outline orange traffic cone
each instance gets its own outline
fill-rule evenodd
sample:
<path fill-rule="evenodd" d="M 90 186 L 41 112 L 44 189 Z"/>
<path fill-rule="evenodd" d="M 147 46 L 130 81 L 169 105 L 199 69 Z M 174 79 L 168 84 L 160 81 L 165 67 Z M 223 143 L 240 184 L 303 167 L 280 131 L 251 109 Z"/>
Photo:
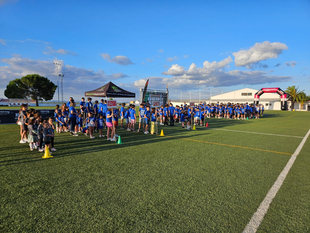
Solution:
<path fill-rule="evenodd" d="M 208 121 L 206 124 L 206 127 L 209 127 Z"/>

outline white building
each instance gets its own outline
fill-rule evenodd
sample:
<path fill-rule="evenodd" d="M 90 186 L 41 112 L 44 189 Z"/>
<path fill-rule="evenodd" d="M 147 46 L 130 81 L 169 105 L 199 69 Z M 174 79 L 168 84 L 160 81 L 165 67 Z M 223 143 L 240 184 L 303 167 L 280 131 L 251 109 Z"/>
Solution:
<path fill-rule="evenodd" d="M 191 102 L 198 104 L 201 102 L 212 103 L 217 103 L 217 102 L 226 104 L 226 103 L 230 102 L 231 103 L 254 103 L 254 95 L 259 91 L 254 89 L 248 88 L 238 90 L 234 91 L 217 95 L 211 97 L 211 99 L 205 100 L 206 99 L 196 100 L 184 100 L 188 105 L 190 101 Z M 265 93 L 261 95 L 259 99 L 259 103 L 264 105 L 265 110 L 281 110 L 281 99 L 279 94 L 275 93 Z M 295 103 L 294 105 L 294 109 L 300 111 L 310 111 L 310 101 L 308 102 L 303 104 L 303 106 L 302 107 L 300 103 Z M 172 100 L 173 105 L 180 105 L 185 103 L 177 100 Z M 292 102 L 288 101 L 288 110 L 290 110 L 291 103 Z"/>
<path fill-rule="evenodd" d="M 253 89 L 249 88 L 245 88 L 243 89 L 221 94 L 214 96 L 211 97 L 211 102 L 216 103 L 214 102 L 226 103 L 230 102 L 231 103 L 254 103 L 254 96 L 255 94 L 258 90 Z M 281 110 L 281 104 L 280 97 L 278 94 L 274 93 L 265 93 L 260 96 L 259 103 L 264 105 L 266 111 L 267 110 Z"/>

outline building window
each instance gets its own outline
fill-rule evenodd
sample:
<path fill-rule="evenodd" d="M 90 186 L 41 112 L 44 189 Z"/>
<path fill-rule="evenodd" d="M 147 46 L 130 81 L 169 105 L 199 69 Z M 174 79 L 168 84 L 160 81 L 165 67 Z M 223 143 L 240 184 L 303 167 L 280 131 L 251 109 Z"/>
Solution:
<path fill-rule="evenodd" d="M 268 103 L 266 103 L 266 106 L 268 106 Z"/>
<path fill-rule="evenodd" d="M 252 96 L 252 93 L 241 93 L 241 96 Z"/>

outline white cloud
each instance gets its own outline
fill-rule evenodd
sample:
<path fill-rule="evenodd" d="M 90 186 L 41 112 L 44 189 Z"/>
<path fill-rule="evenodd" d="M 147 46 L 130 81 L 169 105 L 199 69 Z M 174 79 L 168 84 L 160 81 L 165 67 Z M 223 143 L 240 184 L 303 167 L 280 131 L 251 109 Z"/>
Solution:
<path fill-rule="evenodd" d="M 171 62 L 169 61 L 174 61 L 179 59 L 177 58 L 179 57 L 175 56 L 172 58 L 173 57 L 169 57 L 168 56 L 167 61 Z"/>
<path fill-rule="evenodd" d="M 52 43 L 44 41 L 39 40 L 29 39 L 26 40 L 28 41 L 38 43 L 42 43 L 47 45 Z M 26 42 L 24 41 L 18 41 L 21 42 Z"/>
<path fill-rule="evenodd" d="M 292 61 L 290 62 L 286 62 L 284 63 L 288 66 L 295 67 L 297 63 L 296 61 Z"/>
<path fill-rule="evenodd" d="M 78 55 L 74 52 L 67 50 L 63 49 L 59 49 L 55 51 L 55 53 L 67 55 L 71 55 L 76 56 Z"/>
<path fill-rule="evenodd" d="M 157 51 L 160 53 L 163 53 L 164 51 L 165 50 L 161 49 Z"/>
<path fill-rule="evenodd" d="M 183 58 L 188 58 L 190 56 L 188 55 L 183 55 Z"/>
<path fill-rule="evenodd" d="M 64 65 L 62 60 L 47 61 L 39 60 L 34 60 L 26 58 L 23 58 L 19 56 L 17 56 L 10 58 L 1 58 L 0 61 L 9 65 L 5 66 L 0 66 L 0 89 L 5 87 L 10 81 L 16 78 L 20 78 L 28 74 L 33 74 L 35 73 L 46 77 L 56 83 L 57 79 L 57 74 L 61 72 L 64 76 L 64 86 L 66 87 L 65 91 L 69 91 L 72 90 L 72 93 L 84 95 L 84 91 L 94 89 L 99 87 L 109 81 L 129 77 L 123 73 L 107 74 L 102 70 L 96 71 L 90 69 L 86 69 L 72 66 L 68 65 Z M 58 63 L 63 64 L 58 71 L 56 66 L 52 63 L 56 61 Z"/>
<path fill-rule="evenodd" d="M 249 85 L 270 83 L 287 81 L 292 78 L 288 76 L 281 76 L 271 75 L 271 72 L 259 71 L 245 71 L 235 70 L 229 71 L 225 70 L 230 66 L 228 65 L 232 62 L 232 58 L 230 56 L 218 62 L 214 61 L 212 62 L 206 61 L 203 63 L 203 67 L 198 67 L 193 62 L 187 70 L 184 67 L 177 64 L 172 65 L 167 71 L 161 74 L 174 76 L 172 77 L 151 77 L 151 81 L 156 86 L 151 88 L 156 88 L 163 89 L 167 82 L 171 88 L 172 87 L 175 89 L 188 90 L 192 90 L 204 88 L 211 86 L 214 87 L 219 87 L 237 85 L 244 84 Z M 144 82 L 145 83 L 144 79 L 135 82 L 134 85 L 138 87 Z"/>
<path fill-rule="evenodd" d="M 266 41 L 261 43 L 257 43 L 249 49 L 247 50 L 241 50 L 238 52 L 234 52 L 233 54 L 235 58 L 235 65 L 238 66 L 245 66 L 248 68 L 250 68 L 258 62 L 273 58 L 277 58 L 282 52 L 283 50 L 287 50 L 288 49 L 287 45 L 283 43 L 277 42 L 272 43 L 268 41 Z"/>
<path fill-rule="evenodd" d="M 172 65 L 170 69 L 166 72 L 163 72 L 163 74 L 170 75 L 182 75 L 186 72 L 185 71 L 184 67 L 177 65 L 179 64 L 175 64 L 173 65 Z"/>
<path fill-rule="evenodd" d="M 186 71 L 184 67 L 180 66 L 177 64 L 172 65 L 170 69 L 166 72 L 164 72 L 161 74 L 170 75 L 180 76 L 185 75 L 190 75 L 194 76 L 205 75 L 210 74 L 212 71 L 221 69 L 226 67 L 232 62 L 232 58 L 230 56 L 219 62 L 213 61 L 214 62 L 205 61 L 202 68 L 197 68 L 197 66 L 193 63 L 192 63 L 187 71 Z"/>
<path fill-rule="evenodd" d="M 117 63 L 117 64 L 126 66 L 129 65 L 134 64 L 128 57 L 120 55 L 116 56 L 111 59 L 110 55 L 107 53 L 102 53 L 104 54 L 100 54 L 103 58 L 109 62 L 113 63 Z"/>
<path fill-rule="evenodd" d="M 4 39 L 0 39 L 0 44 L 5 45 L 6 45 L 6 41 Z"/>
<path fill-rule="evenodd" d="M 148 59 L 145 59 L 149 62 L 153 62 L 153 59 L 146 58 Z"/>
<path fill-rule="evenodd" d="M 75 52 L 63 49 L 54 50 L 52 47 L 48 46 L 45 47 L 49 50 L 48 51 L 44 51 L 43 54 L 55 54 L 66 55 L 70 55 L 77 56 L 77 54 Z"/>

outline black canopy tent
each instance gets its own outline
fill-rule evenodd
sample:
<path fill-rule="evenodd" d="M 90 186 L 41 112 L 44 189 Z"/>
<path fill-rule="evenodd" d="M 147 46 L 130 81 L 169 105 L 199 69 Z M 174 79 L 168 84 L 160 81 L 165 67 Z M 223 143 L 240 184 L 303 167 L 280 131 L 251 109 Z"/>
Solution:
<path fill-rule="evenodd" d="M 111 97 L 128 98 L 135 98 L 135 93 L 130 92 L 123 89 L 111 82 L 110 82 L 97 89 L 90 91 L 85 92 L 85 97 Z"/>

